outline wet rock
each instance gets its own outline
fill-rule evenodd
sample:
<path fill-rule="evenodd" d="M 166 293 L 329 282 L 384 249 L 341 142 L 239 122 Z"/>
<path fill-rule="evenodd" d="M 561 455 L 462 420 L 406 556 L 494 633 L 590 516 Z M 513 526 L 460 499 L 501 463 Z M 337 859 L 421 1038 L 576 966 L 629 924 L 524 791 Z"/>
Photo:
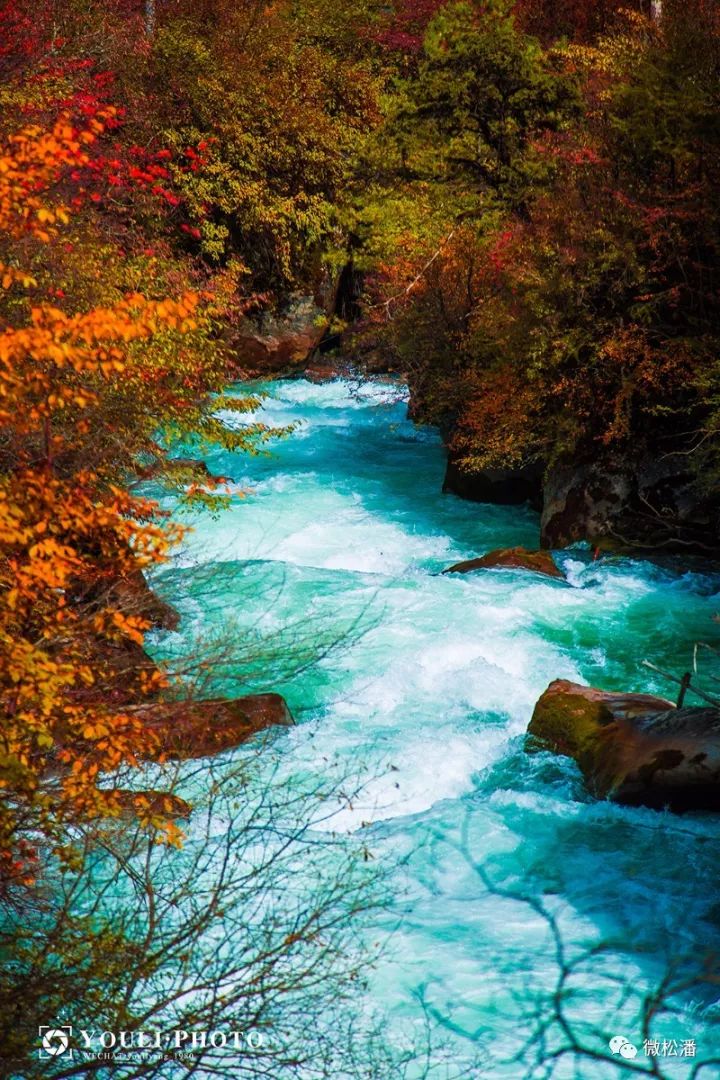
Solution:
<path fill-rule="evenodd" d="M 138 711 L 148 725 L 158 736 L 161 750 L 168 758 L 181 760 L 205 757 L 220 753 L 243 744 L 260 732 L 274 726 L 289 726 L 295 723 L 283 696 L 272 693 L 245 696 L 237 699 L 219 699 L 179 702 L 164 702 L 141 707 Z"/>
<path fill-rule="evenodd" d="M 603 549 L 675 552 L 714 555 L 720 554 L 720 509 L 717 496 L 701 491 L 696 476 L 687 470 L 687 457 L 670 453 L 639 453 L 623 458 L 607 458 L 584 462 L 575 461 L 558 464 L 549 470 L 545 479 L 541 524 L 541 544 L 556 549 L 584 539 Z"/>
<path fill-rule="evenodd" d="M 309 381 L 317 384 L 327 382 L 340 377 L 340 374 L 336 368 L 327 364 L 311 364 L 306 367 L 303 372 L 303 377 Z"/>
<path fill-rule="evenodd" d="M 141 570 L 137 569 L 117 581 L 108 588 L 105 601 L 110 604 L 115 605 L 125 614 L 137 615 L 149 622 L 150 628 L 174 631 L 178 629 L 180 622 L 179 612 L 169 603 L 160 597 L 148 584 Z"/>
<path fill-rule="evenodd" d="M 621 471 L 608 471 L 596 465 L 573 465 L 550 469 L 545 482 L 541 523 L 541 544 L 546 547 L 564 547 L 574 542 L 584 540 L 607 547 L 607 543 L 613 536 L 620 516 L 629 499 L 631 489 L 630 478 Z M 620 545 L 617 537 L 611 547 Z"/>
<path fill-rule="evenodd" d="M 631 693 L 625 694 L 609 692 L 564 680 L 554 680 L 548 687 L 536 704 L 527 732 L 546 748 L 579 759 L 587 744 L 591 744 L 601 730 L 616 719 L 634 718 L 645 713 L 665 711 L 673 707 L 673 703 L 659 696 Z"/>
<path fill-rule="evenodd" d="M 451 454 L 448 458 L 442 491 L 446 493 L 453 493 L 464 499 L 484 503 L 504 505 L 517 505 L 528 503 L 535 509 L 540 510 L 542 503 L 542 480 L 543 470 L 541 465 L 536 465 L 513 469 L 487 469 L 471 473 L 464 470 Z"/>
<path fill-rule="evenodd" d="M 552 557 L 548 551 L 531 551 L 522 547 L 516 547 L 507 549 L 497 549 L 479 558 L 473 559 L 458 563 L 444 570 L 443 574 L 454 573 L 469 573 L 477 570 L 498 568 L 525 569 L 546 576 L 558 579 L 565 580 L 564 575 L 554 562 Z"/>
<path fill-rule="evenodd" d="M 611 693 L 561 680 L 551 683 L 537 703 L 528 730 L 533 745 L 553 750 L 576 760 L 593 795 L 630 805 L 643 805 L 655 808 L 720 810 L 720 709 L 709 707 L 675 708 L 670 701 L 652 695 Z"/>
<path fill-rule="evenodd" d="M 281 311 L 275 312 L 266 311 L 253 318 L 245 316 L 233 338 L 233 345 L 240 364 L 261 372 L 279 372 L 305 363 L 318 347 L 328 327 L 327 309 L 320 306 L 314 296 L 295 294 Z"/>
<path fill-rule="evenodd" d="M 598 793 L 628 805 L 644 805 L 659 809 L 666 806 L 677 811 L 698 809 L 720 811 L 720 709 L 709 707 L 690 707 L 639 716 L 631 722 L 619 720 L 600 734 L 596 750 L 592 783 Z"/>

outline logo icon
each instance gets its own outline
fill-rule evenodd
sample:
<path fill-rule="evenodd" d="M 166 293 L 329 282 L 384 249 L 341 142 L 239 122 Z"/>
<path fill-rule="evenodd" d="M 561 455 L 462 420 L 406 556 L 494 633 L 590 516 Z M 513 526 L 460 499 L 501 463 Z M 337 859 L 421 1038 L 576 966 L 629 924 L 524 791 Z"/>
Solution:
<path fill-rule="evenodd" d="M 53 1058 L 67 1053 L 69 1057 L 73 1057 L 70 1047 L 70 1039 L 72 1035 L 72 1027 L 68 1025 L 61 1027 L 40 1026 L 38 1031 L 41 1042 L 41 1048 L 38 1055 L 42 1058 Z"/>
<path fill-rule="evenodd" d="M 609 1045 L 613 1055 L 619 1055 L 625 1059 L 634 1059 L 638 1053 L 638 1049 L 627 1039 L 623 1036 L 617 1035 L 609 1040 Z"/>

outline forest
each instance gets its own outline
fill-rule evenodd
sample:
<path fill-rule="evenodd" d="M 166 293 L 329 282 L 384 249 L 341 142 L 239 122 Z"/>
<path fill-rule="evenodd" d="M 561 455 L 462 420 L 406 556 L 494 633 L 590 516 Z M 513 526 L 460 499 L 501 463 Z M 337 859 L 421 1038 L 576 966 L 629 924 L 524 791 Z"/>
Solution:
<path fill-rule="evenodd" d="M 443 470 L 431 490 L 457 497 L 464 523 L 489 503 L 539 553 L 585 551 L 589 573 L 671 559 L 681 572 L 703 574 L 703 615 L 680 637 L 661 600 L 609 655 L 605 682 L 626 690 L 625 652 L 640 650 L 681 677 L 693 642 L 720 647 L 714 601 L 720 553 L 720 4 L 704 0 L 0 0 L 0 1014 L 3 1019 L 2 1075 L 15 1078 L 88 1076 L 418 1078 L 562 1076 L 533 1070 L 571 1057 L 608 1078 L 631 1066 L 574 1029 L 556 1010 L 528 1044 L 536 1062 L 454 1072 L 453 1050 L 427 1048 L 425 1027 L 399 1049 L 384 1037 L 384 1020 L 356 1006 L 374 966 L 355 924 L 381 925 L 394 878 L 371 840 L 335 825 L 327 807 L 361 803 L 365 782 L 350 767 L 292 776 L 275 730 L 300 728 L 282 696 L 315 670 L 373 628 L 349 598 L 342 629 L 317 622 L 308 596 L 297 601 L 304 616 L 262 640 L 252 624 L 220 637 L 223 559 L 185 595 L 219 619 L 218 635 L 185 639 L 186 608 L 172 590 L 187 546 L 252 501 L 233 478 L 300 450 L 297 418 L 267 400 L 267 384 L 331 386 L 337 377 L 406 390 L 413 438 L 438 438 Z M 605 643 L 582 624 L 575 637 L 555 624 L 545 636 L 559 650 L 556 677 L 599 676 L 589 653 Z M 184 1033 L 165 1055 L 108 1064 L 100 1053 L 155 1029 Z M 92 1034 L 97 1057 L 66 1057 L 51 1041 L 69 1025 Z M 277 592 L 257 578 L 232 602 L 233 616 L 274 605 Z M 717 700 L 706 691 L 704 739 L 720 754 Z M 426 1027 L 454 1039 L 459 1030 L 424 1003 Z M 649 990 L 648 1026 L 676 989 Z M 651 1058 L 632 1067 L 648 1075 L 682 1077 Z M 632 689 L 675 697 L 672 687 L 636 677 Z M 517 895 L 557 935 L 554 914 Z M 562 665 L 575 647 L 589 650 L 574 669 Z M 226 1031 L 248 1052 L 229 1060 Z M 242 743 L 250 748 L 227 764 L 222 754 Z M 194 1029 L 224 1036 L 196 1045 Z M 715 769 L 709 809 L 720 809 Z M 686 603 L 669 584 L 667 605 Z M 192 1040 L 194 1066 L 180 1061 Z"/>

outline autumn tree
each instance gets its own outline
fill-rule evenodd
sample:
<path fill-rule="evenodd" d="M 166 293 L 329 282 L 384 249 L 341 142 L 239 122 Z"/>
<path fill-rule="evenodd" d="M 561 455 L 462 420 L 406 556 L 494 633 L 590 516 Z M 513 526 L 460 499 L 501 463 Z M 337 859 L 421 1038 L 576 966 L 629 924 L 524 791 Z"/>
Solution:
<path fill-rule="evenodd" d="M 153 123 L 160 121 L 177 161 L 189 164 L 182 176 L 171 166 L 204 257 L 221 265 L 234 257 L 247 269 L 246 286 L 273 294 L 280 302 L 294 289 L 317 286 L 325 253 L 344 244 L 338 211 L 353 180 L 353 163 L 365 134 L 379 119 L 377 104 L 378 83 L 370 60 L 371 44 L 358 30 L 374 5 L 279 4 L 260 12 L 258 4 L 181 5 L 180 15 L 159 20 L 147 68 L 145 88 L 156 108 Z"/>
<path fill-rule="evenodd" d="M 545 131 L 557 130 L 567 123 L 577 105 L 573 82 L 546 56 L 537 41 L 518 30 L 510 4 L 497 0 L 490 4 L 457 3 L 444 6 L 430 24 L 424 39 L 424 54 L 416 77 L 407 86 L 408 108 L 399 117 L 398 129 L 412 136 L 404 144 L 407 166 L 434 180 L 465 182 L 473 189 L 498 195 L 512 206 L 522 207 L 528 185 L 535 181 L 539 163 L 530 155 L 532 140 Z"/>
<path fill-rule="evenodd" d="M 142 651 L 143 636 L 150 623 L 140 604 L 135 609 L 119 584 L 137 582 L 142 569 L 162 561 L 179 531 L 164 523 L 156 503 L 130 493 L 127 483 L 155 462 L 155 476 L 164 470 L 198 494 L 203 492 L 190 467 L 174 468 L 156 434 L 160 425 L 204 438 L 219 437 L 229 446 L 247 447 L 265 434 L 258 425 L 239 432 L 225 429 L 211 414 L 222 399 L 210 400 L 209 393 L 221 389 L 225 369 L 197 294 L 189 291 L 176 300 L 152 300 L 133 290 L 108 305 L 70 312 L 44 298 L 32 268 L 70 225 L 69 209 L 57 196 L 68 173 L 84 171 L 113 111 L 99 112 L 84 128 L 63 114 L 49 130 L 31 124 L 9 137 L 0 155 L 0 221 L 5 239 L 0 257 L 4 323 L 0 335 L 0 630 L 3 730 L 0 780 L 3 788 L 1 847 L 10 880 L 33 876 L 27 861 L 17 857 L 20 838 L 39 826 L 51 839 L 60 840 L 64 821 L 117 812 L 117 799 L 97 786 L 102 773 L 159 752 L 155 737 L 129 706 L 157 695 L 167 679 Z M 227 405 L 243 410 L 254 403 L 237 399 Z"/>
<path fill-rule="evenodd" d="M 717 474 L 717 153 L 717 20 L 699 0 L 696 8 L 665 4 L 661 21 L 629 11 L 592 45 L 567 44 L 546 52 L 494 5 L 444 9 L 428 30 L 427 42 L 449 18 L 476 19 L 478 28 L 499 25 L 519 43 L 503 49 L 503 58 L 534 55 L 582 91 L 582 97 L 568 97 L 561 115 L 538 96 L 533 120 L 534 83 L 525 82 L 519 116 L 506 109 L 502 71 L 488 79 L 488 98 L 479 121 L 471 113 L 478 94 L 472 62 L 467 64 L 467 96 L 460 66 L 452 79 L 453 37 L 438 37 L 438 55 L 419 69 L 418 86 L 432 73 L 431 103 L 439 117 L 432 151 L 425 140 L 426 117 L 401 105 L 391 117 L 387 145 L 401 137 L 406 150 L 394 173 L 420 209 L 405 214 L 405 231 L 392 234 L 399 258 L 377 240 L 382 193 L 366 213 L 378 254 L 374 270 L 378 297 L 368 312 L 411 375 L 414 415 L 442 425 L 454 459 L 468 474 L 487 468 L 561 470 L 572 463 L 633 473 L 642 461 L 662 457 L 680 470 L 683 489 L 709 501 L 701 516 L 710 521 Z M 645 506 L 637 495 L 637 519 L 615 537 L 617 543 L 704 545 L 715 542 L 701 525 L 686 528 L 659 493 Z M 390 194 L 384 229 L 400 200 Z M 576 532 L 553 537 L 563 544 L 582 537 Z M 472 49 L 469 33 L 462 36 L 458 49 Z M 496 92 L 499 121 L 488 103 Z M 555 78 L 547 65 L 540 86 Z M 458 151 L 464 137 L 473 154 Z"/>

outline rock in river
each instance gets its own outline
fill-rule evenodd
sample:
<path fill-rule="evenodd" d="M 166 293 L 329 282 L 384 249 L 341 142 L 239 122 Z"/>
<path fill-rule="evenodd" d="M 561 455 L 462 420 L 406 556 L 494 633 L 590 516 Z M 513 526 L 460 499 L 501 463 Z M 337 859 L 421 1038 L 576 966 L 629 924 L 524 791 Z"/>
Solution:
<path fill-rule="evenodd" d="M 236 699 L 220 699 L 157 703 L 143 707 L 140 711 L 149 727 L 158 735 L 161 749 L 169 758 L 183 760 L 209 756 L 226 751 L 244 743 L 260 732 L 274 726 L 290 726 L 295 722 L 284 699 L 280 694 L 269 693 L 246 696 Z"/>
<path fill-rule="evenodd" d="M 319 305 L 316 298 L 295 293 L 281 311 L 263 311 L 253 319 L 245 317 L 235 333 L 233 346 L 241 362 L 265 373 L 282 371 L 305 363 L 318 347 L 327 329 L 328 323 L 327 311 Z"/>
<path fill-rule="evenodd" d="M 537 702 L 528 730 L 535 744 L 572 757 L 580 766 L 590 790 L 596 796 L 631 805 L 644 805 L 660 809 L 666 807 L 678 811 L 693 809 L 720 810 L 720 709 L 709 707 L 675 708 L 671 702 L 653 695 L 612 693 L 562 680 L 555 680 Z"/>
<path fill-rule="evenodd" d="M 446 569 L 442 573 L 467 573 L 482 569 L 499 568 L 524 569 L 547 576 L 564 580 L 564 575 L 554 562 L 551 554 L 547 551 L 531 551 L 522 547 L 493 550 L 482 557 L 458 563 Z"/>
<path fill-rule="evenodd" d="M 535 510 L 541 510 L 543 504 L 542 485 L 543 469 L 541 465 L 502 469 L 487 468 L 478 472 L 468 473 L 451 452 L 448 458 L 442 490 L 471 501 L 503 505 L 517 505 L 528 502 Z"/>

